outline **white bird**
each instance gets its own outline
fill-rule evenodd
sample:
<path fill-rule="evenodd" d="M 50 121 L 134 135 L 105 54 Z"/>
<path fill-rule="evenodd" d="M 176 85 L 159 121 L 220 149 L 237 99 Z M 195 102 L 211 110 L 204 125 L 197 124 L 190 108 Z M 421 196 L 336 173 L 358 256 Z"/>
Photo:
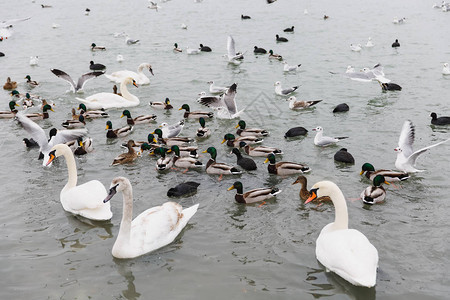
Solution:
<path fill-rule="evenodd" d="M 319 126 L 311 130 L 316 131 L 316 135 L 314 139 L 314 144 L 317 146 L 325 147 L 326 146 L 333 145 L 340 141 L 340 140 L 348 138 L 349 137 L 333 137 L 323 136 L 323 128 Z"/>
<path fill-rule="evenodd" d="M 131 39 L 127 34 L 125 37 L 125 41 L 127 45 L 130 45 L 138 43 L 140 41 L 137 39 Z"/>
<path fill-rule="evenodd" d="M 102 72 L 90 72 L 82 75 L 78 80 L 77 84 L 75 84 L 75 83 L 71 77 L 65 72 L 61 70 L 57 69 L 51 69 L 51 72 L 54 74 L 58 77 L 66 81 L 70 84 L 71 90 L 73 93 L 82 92 L 83 89 L 86 82 L 96 77 L 105 74 Z"/>
<path fill-rule="evenodd" d="M 200 53 L 200 49 L 186 47 L 186 51 L 188 55 L 193 55 L 198 54 Z"/>
<path fill-rule="evenodd" d="M 283 66 L 284 64 L 283 68 L 284 72 L 288 72 L 295 71 L 301 66 L 301 64 L 290 66 L 292 65 L 287 65 L 289 64 L 285 61 L 283 61 Z"/>
<path fill-rule="evenodd" d="M 124 60 L 124 59 L 123 55 L 119 54 L 118 54 L 116 58 L 116 61 L 119 62 L 123 62 Z"/>
<path fill-rule="evenodd" d="M 60 27 L 60 25 L 56 23 L 52 23 L 52 28 L 54 28 L 55 29 Z"/>
<path fill-rule="evenodd" d="M 210 85 L 209 90 L 211 94 L 221 94 L 226 92 L 228 88 L 224 87 L 216 86 L 214 83 L 214 81 L 209 81 L 206 83 Z"/>
<path fill-rule="evenodd" d="M 12 29 L 14 25 L 20 22 L 25 21 L 31 18 L 32 17 L 26 17 L 28 18 L 17 19 L 13 19 L 5 21 L 0 21 L 0 37 L 7 38 L 11 37 L 12 33 L 13 35 L 13 31 Z"/>
<path fill-rule="evenodd" d="M 357 52 L 361 51 L 362 47 L 361 48 L 361 44 L 355 45 L 351 44 L 350 47 L 351 50 L 355 52 Z"/>
<path fill-rule="evenodd" d="M 168 138 L 177 137 L 181 132 L 185 124 L 185 122 L 186 121 L 182 120 L 176 123 L 177 124 L 170 125 L 164 122 L 158 127 L 161 127 L 162 134 L 162 138 Z"/>
<path fill-rule="evenodd" d="M 293 110 L 299 110 L 308 108 L 322 101 L 323 100 L 307 101 L 297 101 L 296 97 L 294 96 L 292 96 L 288 98 L 287 101 L 289 101 L 289 108 Z"/>
<path fill-rule="evenodd" d="M 375 46 L 374 45 L 372 41 L 371 37 L 369 37 L 367 42 L 365 46 L 366 48 L 370 48 Z"/>
<path fill-rule="evenodd" d="M 34 66 L 38 65 L 39 61 L 39 60 L 38 56 L 33 56 L 29 58 L 31 59 L 30 60 L 29 62 L 30 66 Z"/>
<path fill-rule="evenodd" d="M 396 24 L 402 24 L 406 22 L 406 18 L 402 17 L 404 18 L 398 19 L 396 16 L 393 20 L 393 23 Z"/>
<path fill-rule="evenodd" d="M 230 34 L 227 39 L 227 52 L 226 56 L 228 60 L 229 63 L 236 65 L 238 65 L 242 63 L 242 61 L 244 53 L 237 53 L 235 47 L 235 42 L 232 36 Z"/>
<path fill-rule="evenodd" d="M 372 287 L 376 285 L 376 277 L 379 257 L 377 249 L 373 246 L 364 234 L 357 230 L 348 228 L 348 212 L 345 198 L 342 192 L 335 183 L 328 181 L 322 181 L 313 185 L 310 191 L 311 197 L 306 200 L 305 204 L 317 198 L 325 196 L 330 197 L 335 208 L 335 221 L 325 226 L 321 231 L 316 241 L 316 256 L 319 262 L 324 265 L 326 269 L 335 273 L 352 284 L 357 286 Z"/>
<path fill-rule="evenodd" d="M 123 177 L 116 177 L 112 181 L 109 193 L 103 202 L 107 202 L 118 192 L 123 192 L 123 214 L 118 235 L 116 240 L 112 249 L 112 256 L 124 259 L 137 257 L 158 249 L 169 244 L 176 238 L 196 212 L 200 204 L 196 204 L 184 210 L 182 206 L 174 202 L 167 202 L 160 206 L 155 207 L 145 210 L 132 221 L 133 211 L 133 202 L 132 187 L 130 181 Z"/>
<path fill-rule="evenodd" d="M 349 67 L 348 65 L 345 73 L 351 73 L 355 72 L 355 69 L 351 66 L 349 64 Z"/>
<path fill-rule="evenodd" d="M 115 32 L 117 33 L 113 33 L 113 36 L 116 38 L 121 37 L 125 37 L 127 36 L 126 32 L 119 32 L 121 33 Z"/>
<path fill-rule="evenodd" d="M 448 63 L 444 63 L 442 73 L 444 75 L 450 75 L 450 68 Z"/>
<path fill-rule="evenodd" d="M 36 141 L 40 148 L 39 150 L 43 155 L 44 160 L 43 162 L 43 166 L 47 166 L 47 162 L 49 158 L 49 154 L 53 146 L 59 144 L 63 144 L 70 141 L 76 140 L 80 137 L 86 135 L 87 131 L 86 129 L 64 130 L 51 129 L 50 139 L 48 139 L 44 131 L 40 126 L 20 112 L 16 114 L 17 119 L 19 122 L 28 133 L 34 141 Z"/>
<path fill-rule="evenodd" d="M 371 69 L 366 67 L 361 70 L 357 72 L 352 68 L 349 69 L 350 66 L 348 67 L 346 72 L 343 76 L 353 80 L 358 81 L 364 82 L 379 81 L 383 83 L 388 83 L 392 80 L 386 78 L 385 75 L 383 68 L 381 64 L 377 64 Z"/>
<path fill-rule="evenodd" d="M 182 29 L 187 29 L 188 28 L 186 24 L 184 23 L 182 23 L 181 26 Z"/>
<path fill-rule="evenodd" d="M 157 12 L 160 7 L 161 9 L 161 7 L 157 5 L 157 3 L 150 1 L 149 0 L 150 4 L 148 7 L 148 8 L 153 9 L 155 9 Z"/>
<path fill-rule="evenodd" d="M 238 111 L 235 99 L 236 94 L 237 84 L 234 82 L 226 92 L 226 93 L 219 97 L 210 96 L 210 97 L 206 96 L 200 97 L 198 101 L 202 104 L 217 110 L 218 112 L 218 117 L 224 119 L 232 119 L 240 116 L 244 110 Z"/>
<path fill-rule="evenodd" d="M 106 77 L 112 81 L 117 83 L 121 83 L 125 78 L 130 77 L 134 79 L 138 85 L 145 85 L 150 84 L 150 80 L 149 79 L 143 72 L 144 69 L 146 69 L 153 75 L 153 71 L 151 65 L 148 63 L 142 63 L 138 66 L 137 71 L 137 73 L 132 71 L 127 70 L 117 71 L 110 74 L 105 74 Z"/>
<path fill-rule="evenodd" d="M 77 186 L 77 169 L 75 159 L 71 149 L 65 144 L 57 144 L 51 148 L 47 164 L 49 164 L 57 157 L 64 156 L 65 158 L 68 170 L 68 182 L 61 191 L 60 196 L 61 203 L 65 211 L 93 220 L 108 220 L 112 218 L 112 213 L 110 207 L 110 203 L 104 203 L 103 200 L 108 196 L 106 189 L 102 183 L 96 179 Z"/>
<path fill-rule="evenodd" d="M 137 106 L 140 102 L 138 97 L 130 94 L 127 88 L 127 84 L 132 84 L 137 87 L 135 80 L 130 77 L 124 79 L 120 85 L 121 96 L 113 93 L 98 93 L 90 96 L 84 99 L 77 97 L 76 99 L 80 101 L 85 104 L 87 108 L 92 109 L 97 109 L 120 108 Z"/>
<path fill-rule="evenodd" d="M 397 156 L 395 164 L 395 167 L 399 170 L 410 173 L 413 172 L 421 172 L 425 170 L 419 170 L 415 168 L 417 158 L 422 154 L 426 152 L 427 150 L 446 142 L 450 140 L 448 139 L 413 152 L 413 145 L 415 137 L 415 130 L 414 126 L 411 121 L 408 120 L 404 122 L 398 143 L 398 147 L 394 149 L 397 151 Z"/>
<path fill-rule="evenodd" d="M 298 89 L 298 86 L 290 87 L 292 88 L 283 89 L 280 81 L 278 81 L 274 83 L 275 89 L 275 93 L 278 95 L 283 96 L 287 96 L 294 92 Z"/>

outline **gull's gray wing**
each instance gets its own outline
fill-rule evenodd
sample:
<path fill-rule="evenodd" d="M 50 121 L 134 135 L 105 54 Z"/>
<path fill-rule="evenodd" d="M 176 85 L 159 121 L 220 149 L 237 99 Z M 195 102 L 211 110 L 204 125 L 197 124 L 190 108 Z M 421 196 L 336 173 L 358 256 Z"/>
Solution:
<path fill-rule="evenodd" d="M 405 121 L 402 127 L 401 133 L 399 137 L 398 145 L 402 151 L 405 157 L 408 157 L 413 154 L 413 145 L 415 137 L 415 130 L 414 126 L 411 121 L 407 120 L 408 121 Z"/>
<path fill-rule="evenodd" d="M 78 138 L 78 137 L 82 137 L 86 135 L 87 131 L 86 129 L 75 129 L 71 130 L 58 130 L 56 135 L 52 137 L 48 144 L 50 148 L 54 146 L 54 145 L 66 143 L 66 142 L 79 139 Z"/>
<path fill-rule="evenodd" d="M 57 76 L 58 77 L 66 81 L 70 84 L 71 88 L 72 91 L 75 92 L 77 91 L 77 87 L 75 84 L 75 83 L 71 77 L 65 72 L 61 70 L 57 69 L 51 69 L 51 72 Z"/>
<path fill-rule="evenodd" d="M 78 79 L 78 82 L 75 88 L 75 91 L 81 90 L 83 89 L 86 82 L 94 78 L 104 74 L 103 72 L 92 72 L 84 74 Z"/>
<path fill-rule="evenodd" d="M 48 144 L 47 137 L 44 131 L 40 126 L 20 112 L 16 114 L 16 117 L 19 122 L 22 126 L 28 133 L 38 144 L 40 147 L 40 151 L 43 152 L 47 152 L 51 149 L 50 148 Z"/>
<path fill-rule="evenodd" d="M 223 96 L 222 95 L 223 101 L 230 114 L 233 115 L 237 112 L 237 108 L 235 100 L 237 86 L 236 82 L 235 84 L 234 82 Z"/>

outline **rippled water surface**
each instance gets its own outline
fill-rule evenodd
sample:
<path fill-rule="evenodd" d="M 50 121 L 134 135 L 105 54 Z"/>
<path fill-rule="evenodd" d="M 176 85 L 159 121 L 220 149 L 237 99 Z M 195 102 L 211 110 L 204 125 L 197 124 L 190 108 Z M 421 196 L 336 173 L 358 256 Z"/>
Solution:
<path fill-rule="evenodd" d="M 113 167 L 109 164 L 122 150 L 119 145 L 126 140 L 106 141 L 103 119 L 88 122 L 89 135 L 94 139 L 95 152 L 77 160 L 79 183 L 98 178 L 108 188 L 113 177 L 126 176 L 131 180 L 134 190 L 134 214 L 169 200 L 166 191 L 181 181 L 195 180 L 201 183 L 197 195 L 176 200 L 185 207 L 200 202 L 199 210 L 175 242 L 153 253 L 131 260 L 115 260 L 110 253 L 119 229 L 122 206 L 120 194 L 112 200 L 113 219 L 109 222 L 88 222 L 64 212 L 59 200 L 59 194 L 67 179 L 67 169 L 63 159 L 50 168 L 43 168 L 36 150 L 25 150 L 21 140 L 28 135 L 14 120 L 0 120 L 0 177 L 2 188 L 0 220 L 2 245 L 0 249 L 1 276 L 0 293 L 2 299 L 260 299 L 309 299 L 323 297 L 338 299 L 443 299 L 449 294 L 448 222 L 450 147 L 445 144 L 433 149 L 419 160 L 419 168 L 427 170 L 396 187 L 388 186 L 386 203 L 367 208 L 356 199 L 369 182 L 359 176 L 361 164 L 371 162 L 377 168 L 394 168 L 398 136 L 404 120 L 409 119 L 416 125 L 416 150 L 449 137 L 449 127 L 430 126 L 430 112 L 450 116 L 449 91 L 450 77 L 441 76 L 442 64 L 450 61 L 450 14 L 433 8 L 431 1 L 308 1 L 280 0 L 270 6 L 263 0 L 239 1 L 190 1 L 174 0 L 161 4 L 158 12 L 147 8 L 147 1 L 48 1 L 53 8 L 40 8 L 41 1 L 0 1 L 0 19 L 33 17 L 15 26 L 13 36 L 0 44 L 0 51 L 7 55 L 0 59 L 0 78 L 3 83 L 7 76 L 19 82 L 19 92 L 27 92 L 23 77 L 28 74 L 41 84 L 32 92 L 56 103 L 49 119 L 38 123 L 47 130 L 70 118 L 70 109 L 78 105 L 75 94 L 67 93 L 68 85 L 50 72 L 50 68 L 62 69 L 75 77 L 87 72 L 90 60 L 107 65 L 107 73 L 124 69 L 134 70 L 141 62 L 150 62 L 154 71 L 150 86 L 129 87 L 130 92 L 140 97 L 140 106 L 130 109 L 133 115 L 156 113 L 160 122 L 175 123 L 182 118 L 182 111 L 154 112 L 148 105 L 148 101 L 162 101 L 168 96 L 176 108 L 187 102 L 193 110 L 209 110 L 196 102 L 197 93 L 208 90 L 207 81 L 214 80 L 219 86 L 238 82 L 237 101 L 249 126 L 267 128 L 271 133 L 263 144 L 277 146 L 284 151 L 283 160 L 307 163 L 313 171 L 307 175 L 310 184 L 325 179 L 336 182 L 348 199 L 350 226 L 363 232 L 378 249 L 380 258 L 376 288 L 356 288 L 333 274 L 326 273 L 315 257 L 315 242 L 322 227 L 334 219 L 334 209 L 330 206 L 303 205 L 298 196 L 298 186 L 291 186 L 296 177 L 269 176 L 262 158 L 255 158 L 259 169 L 238 177 L 246 189 L 275 185 L 283 192 L 265 205 L 240 205 L 234 202 L 234 191 L 225 191 L 237 179 L 228 177 L 220 181 L 202 171 L 156 173 L 154 158 L 145 156 L 130 165 Z M 352 81 L 328 72 L 344 72 L 348 64 L 357 68 L 370 67 L 382 63 L 387 77 L 404 87 L 401 92 L 382 93 L 378 84 Z M 214 131 L 212 138 L 196 142 L 201 150 L 214 145 L 218 150 L 218 161 L 236 163 L 228 147 L 220 144 L 224 133 L 233 132 L 237 121 L 213 119 L 206 124 Z M 284 132 L 294 126 L 323 127 L 327 136 L 349 136 L 337 146 L 322 149 L 313 145 L 314 132 L 298 140 L 284 140 Z M 287 100 L 274 94 L 274 81 L 281 81 L 284 86 L 300 85 L 297 99 L 324 99 L 314 109 L 298 112 L 289 111 Z M 281 63 L 252 53 L 254 45 L 282 54 L 289 64 L 302 64 L 300 72 L 284 74 Z M 235 37 L 237 50 L 246 51 L 244 63 L 238 67 L 227 65 L 225 59 L 227 34 Z M 213 52 L 194 56 L 171 52 L 174 41 L 184 48 L 202 43 L 213 48 Z M 112 83 L 103 76 L 86 83 L 84 96 L 112 90 Z M 344 146 L 356 159 L 355 165 L 343 166 L 334 162 L 333 154 Z M 137 126 L 131 138 L 142 141 L 158 124 Z M 128 47 L 122 38 L 114 38 L 113 33 L 124 31 L 142 42 Z M 350 51 L 349 44 L 365 44 L 370 36 L 376 46 L 357 53 Z M 116 127 L 124 125 L 120 110 L 110 110 L 110 119 Z M 199 123 L 188 120 L 182 135 L 194 136 Z M 333 115 L 334 106 L 344 101 L 350 105 L 349 113 Z M 4 90 L 0 94 L 2 110 L 8 109 L 9 94 Z M 91 42 L 108 47 L 106 52 L 90 52 Z M 407 17 L 406 25 L 392 24 L 393 17 Z M 288 38 L 290 42 L 282 44 L 274 42 L 277 33 Z M 38 67 L 29 66 L 29 56 L 41 58 Z M 391 49 L 391 44 L 397 37 L 402 45 L 398 50 Z M 283 29 L 293 25 L 296 33 L 282 33 Z M 115 62 L 117 53 L 125 57 L 124 63 Z M 240 14 L 250 15 L 253 19 L 241 21 Z M 89 16 L 83 15 L 86 7 L 92 9 Z M 203 154 L 200 158 L 205 164 L 209 157 Z M 189 25 L 187 30 L 181 29 L 181 22 Z M 325 13 L 331 17 L 325 21 L 321 18 Z M 52 29 L 52 22 L 61 26 Z"/>

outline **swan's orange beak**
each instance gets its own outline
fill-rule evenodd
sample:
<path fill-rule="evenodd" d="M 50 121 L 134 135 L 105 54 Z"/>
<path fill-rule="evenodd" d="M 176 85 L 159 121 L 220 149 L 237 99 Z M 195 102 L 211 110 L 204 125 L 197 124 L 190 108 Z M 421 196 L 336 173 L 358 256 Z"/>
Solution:
<path fill-rule="evenodd" d="M 46 162 L 46 166 L 47 166 L 52 163 L 52 162 L 55 158 L 56 157 L 55 155 L 55 151 L 53 151 L 49 153 L 49 159 L 47 163 Z"/>
<path fill-rule="evenodd" d="M 138 86 L 135 81 L 133 81 L 133 85 L 138 88 Z"/>
<path fill-rule="evenodd" d="M 312 201 L 317 198 L 317 194 L 313 191 L 311 194 L 311 196 L 305 201 L 305 205 L 306 204 Z"/>

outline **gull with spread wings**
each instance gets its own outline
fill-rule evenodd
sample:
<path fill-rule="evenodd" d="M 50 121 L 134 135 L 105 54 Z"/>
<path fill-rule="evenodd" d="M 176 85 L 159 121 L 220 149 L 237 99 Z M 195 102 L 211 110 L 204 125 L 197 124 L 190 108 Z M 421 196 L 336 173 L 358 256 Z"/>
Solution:
<path fill-rule="evenodd" d="M 77 93 L 82 91 L 86 82 L 91 79 L 104 74 L 103 72 L 90 72 L 82 75 L 78 80 L 77 84 L 74 82 L 70 75 L 63 71 L 58 69 L 51 69 L 51 72 L 54 74 L 58 77 L 66 81 L 70 84 L 71 90 L 72 92 Z"/>

